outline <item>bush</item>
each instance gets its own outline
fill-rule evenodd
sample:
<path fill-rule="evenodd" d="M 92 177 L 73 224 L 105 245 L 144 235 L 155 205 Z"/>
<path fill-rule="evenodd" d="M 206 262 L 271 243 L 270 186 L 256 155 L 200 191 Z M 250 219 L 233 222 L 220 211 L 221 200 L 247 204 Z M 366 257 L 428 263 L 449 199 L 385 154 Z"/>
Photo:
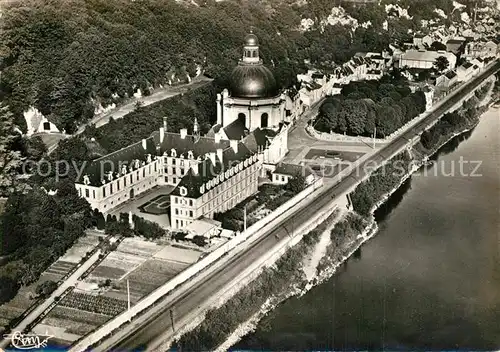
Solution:
<path fill-rule="evenodd" d="M 49 280 L 40 284 L 36 287 L 35 292 L 38 296 L 45 297 L 51 296 L 49 295 L 56 290 L 58 286 L 56 282 Z"/>

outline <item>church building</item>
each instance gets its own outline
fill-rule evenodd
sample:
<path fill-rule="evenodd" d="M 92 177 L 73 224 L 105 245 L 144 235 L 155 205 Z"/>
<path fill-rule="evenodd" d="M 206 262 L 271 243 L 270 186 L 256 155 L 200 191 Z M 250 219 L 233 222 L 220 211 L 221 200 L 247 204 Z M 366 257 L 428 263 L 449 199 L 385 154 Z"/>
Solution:
<path fill-rule="evenodd" d="M 287 153 L 287 137 L 289 122 L 285 116 L 285 96 L 281 93 L 270 70 L 264 66 L 259 56 L 258 38 L 251 32 L 245 37 L 242 58 L 231 74 L 229 88 L 217 95 L 217 122 L 205 136 L 200 136 L 198 122 L 194 122 L 193 135 L 188 135 L 186 128 L 177 133 L 167 132 L 167 123 L 148 138 L 89 163 L 76 183 L 79 195 L 87 200 L 93 208 L 105 213 L 157 186 L 170 185 L 175 187 L 170 196 L 170 224 L 173 229 L 182 229 L 200 217 L 213 218 L 215 213 L 226 211 L 258 191 L 258 176 L 266 176 L 266 171 L 272 172 Z"/>

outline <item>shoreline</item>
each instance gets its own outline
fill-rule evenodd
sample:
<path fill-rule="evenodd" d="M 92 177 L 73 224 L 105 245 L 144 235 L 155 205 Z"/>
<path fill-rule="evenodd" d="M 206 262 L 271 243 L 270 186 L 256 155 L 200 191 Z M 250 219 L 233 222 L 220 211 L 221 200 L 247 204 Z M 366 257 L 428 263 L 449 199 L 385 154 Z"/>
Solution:
<path fill-rule="evenodd" d="M 369 222 L 363 231 L 353 240 L 337 248 L 347 253 L 338 260 L 328 263 L 326 269 L 320 270 L 321 260 L 318 265 L 317 272 L 313 278 L 306 285 L 303 289 L 296 288 L 280 299 L 276 302 L 271 301 L 279 297 L 270 297 L 264 304 L 259 311 L 250 317 L 247 321 L 243 323 L 220 345 L 214 351 L 224 351 L 228 350 L 237 343 L 245 336 L 255 331 L 260 321 L 270 312 L 286 300 L 295 296 L 300 297 L 304 295 L 314 287 L 319 285 L 330 279 L 337 271 L 339 267 L 345 263 L 362 245 L 374 237 L 378 232 L 378 224 L 375 218 L 375 212 L 416 172 L 426 165 L 426 161 L 437 153 L 442 148 L 455 138 L 474 129 L 479 124 L 482 115 L 490 109 L 496 109 L 495 104 L 491 96 L 487 96 L 484 100 L 491 99 L 482 106 L 487 106 L 487 109 L 481 112 L 474 123 L 452 134 L 427 153 L 421 158 L 413 158 L 414 163 L 409 171 L 403 176 L 398 184 L 390 191 L 381 196 L 380 200 L 376 202 L 370 211 Z M 333 226 L 342 220 L 340 217 Z"/>

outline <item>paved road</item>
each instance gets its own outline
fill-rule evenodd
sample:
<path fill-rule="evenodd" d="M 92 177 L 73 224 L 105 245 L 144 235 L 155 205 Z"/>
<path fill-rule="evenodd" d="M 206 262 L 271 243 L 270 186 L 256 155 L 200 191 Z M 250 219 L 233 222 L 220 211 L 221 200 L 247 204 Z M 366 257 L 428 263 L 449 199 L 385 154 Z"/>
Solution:
<path fill-rule="evenodd" d="M 231 259 L 229 263 L 215 272 L 207 278 L 202 280 L 187 292 L 154 316 L 133 333 L 124 338 L 120 342 L 106 348 L 108 350 L 134 350 L 146 348 L 155 349 L 159 348 L 158 341 L 171 338 L 172 332 L 170 309 L 173 311 L 175 328 L 179 329 L 183 324 L 182 317 L 191 316 L 207 301 L 207 297 L 213 297 L 234 278 L 247 267 L 247 264 L 254 261 L 275 246 L 278 240 L 275 235 L 282 238 L 299 226 L 330 203 L 333 198 L 350 190 L 355 187 L 358 181 L 366 175 L 363 166 L 369 163 L 380 163 L 389 156 L 404 148 L 408 141 L 421 133 L 427 125 L 437 119 L 450 108 L 458 102 L 462 96 L 468 93 L 479 83 L 500 67 L 499 62 L 452 95 L 425 118 L 414 126 L 411 130 L 394 139 L 394 141 L 376 152 L 364 161 L 358 169 L 347 176 L 340 182 L 330 188 L 325 188 L 321 194 L 308 206 L 298 210 L 286 219 L 278 226 L 237 256 Z"/>
<path fill-rule="evenodd" d="M 200 76 L 194 78 L 190 83 L 174 86 L 170 86 L 155 90 L 151 95 L 138 98 L 133 98 L 126 103 L 106 113 L 99 114 L 95 116 L 89 121 L 78 128 L 74 135 L 76 135 L 83 133 L 85 129 L 88 125 L 95 124 L 96 127 L 101 127 L 107 124 L 110 118 L 119 119 L 123 117 L 134 110 L 137 102 L 140 101 L 145 106 L 155 103 L 162 100 L 170 98 L 179 94 L 187 92 L 190 89 L 195 89 L 204 86 L 213 80 L 205 76 Z M 48 145 L 48 154 L 51 154 L 57 147 L 59 140 L 55 140 L 52 144 Z M 61 133 L 62 138 L 60 139 L 71 137 L 73 135 Z"/>

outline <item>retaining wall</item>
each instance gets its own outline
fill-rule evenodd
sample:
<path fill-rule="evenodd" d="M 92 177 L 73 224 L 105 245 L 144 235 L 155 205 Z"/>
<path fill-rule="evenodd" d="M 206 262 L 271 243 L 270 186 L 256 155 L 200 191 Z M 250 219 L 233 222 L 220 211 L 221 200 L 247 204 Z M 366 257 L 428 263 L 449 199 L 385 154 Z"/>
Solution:
<path fill-rule="evenodd" d="M 308 198 L 314 191 L 323 186 L 323 179 L 319 179 L 294 197 L 279 207 L 274 211 L 255 223 L 242 233 L 224 244 L 199 261 L 189 267 L 166 283 L 141 300 L 129 310 L 122 313 L 106 323 L 100 328 L 82 339 L 73 347 L 68 351 L 83 351 L 90 346 L 98 342 L 140 313 L 148 308 L 179 285 L 187 281 L 222 257 L 225 254 L 242 244 L 240 250 L 251 244 L 267 231 L 275 226 L 277 221 L 280 221 L 292 214 L 291 209 L 297 205 L 309 200 Z"/>

